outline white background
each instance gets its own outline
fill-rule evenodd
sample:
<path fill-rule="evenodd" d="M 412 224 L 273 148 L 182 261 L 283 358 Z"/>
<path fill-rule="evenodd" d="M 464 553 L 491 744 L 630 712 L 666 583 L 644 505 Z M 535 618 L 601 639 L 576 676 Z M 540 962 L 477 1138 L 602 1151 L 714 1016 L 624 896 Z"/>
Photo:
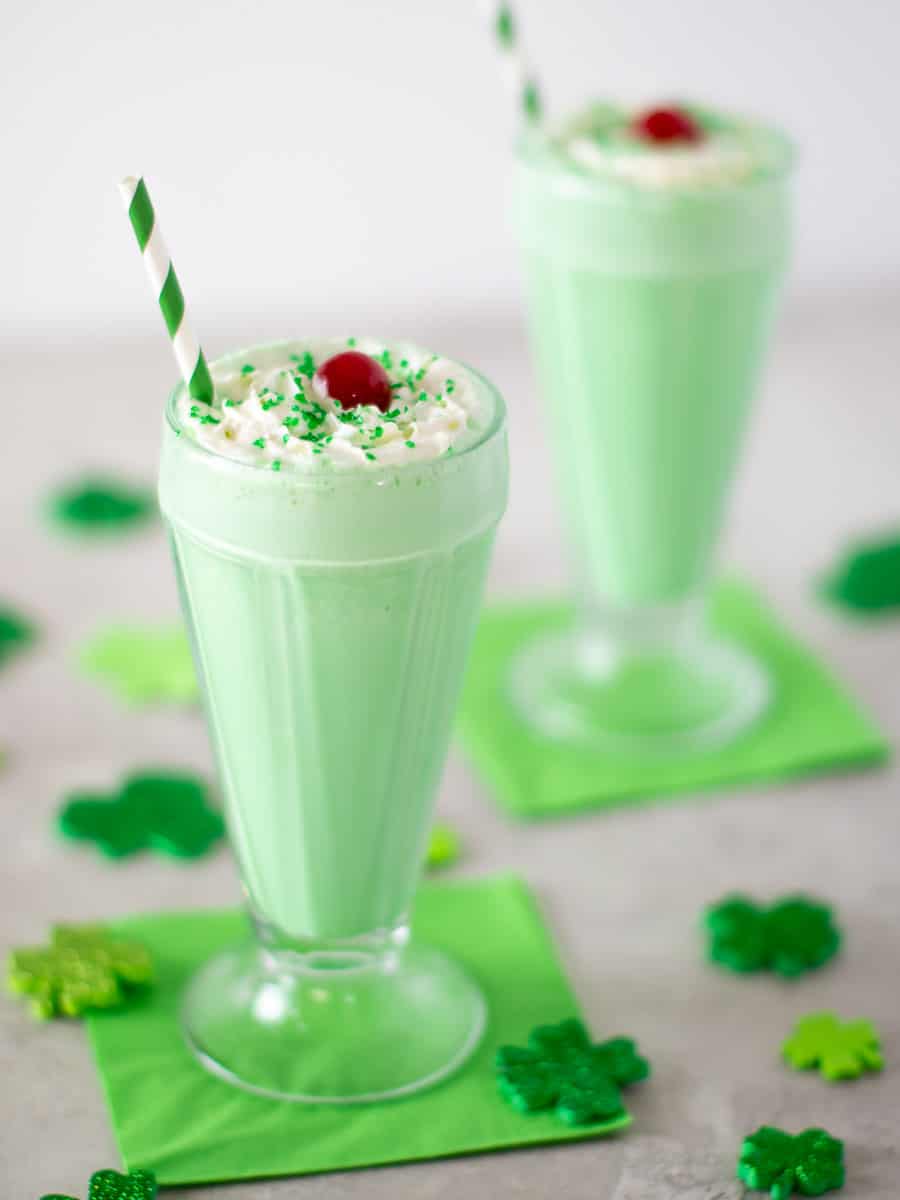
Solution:
<path fill-rule="evenodd" d="M 121 173 L 145 173 L 199 332 L 214 354 L 231 340 L 353 326 L 387 334 L 428 335 L 444 318 L 487 324 L 518 308 L 516 266 L 505 219 L 511 121 L 476 0 L 221 0 L 151 0 L 139 6 L 116 0 L 35 0 L 5 7 L 0 78 L 2 328 L 8 338 L 144 333 L 157 321 L 114 184 Z M 900 280 L 900 5 L 893 0 L 524 0 L 520 27 L 555 113 L 601 94 L 639 101 L 682 95 L 758 114 L 781 123 L 803 147 L 797 183 L 798 231 L 792 294 L 891 286 Z"/>

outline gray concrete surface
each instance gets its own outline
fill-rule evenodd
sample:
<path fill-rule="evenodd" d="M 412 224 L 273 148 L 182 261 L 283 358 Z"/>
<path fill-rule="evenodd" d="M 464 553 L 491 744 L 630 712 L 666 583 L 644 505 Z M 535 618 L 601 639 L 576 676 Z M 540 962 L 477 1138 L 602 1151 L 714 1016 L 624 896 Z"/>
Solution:
<path fill-rule="evenodd" d="M 440 812 L 460 828 L 468 849 L 459 876 L 513 868 L 534 887 L 581 1002 L 595 1031 L 629 1031 L 654 1061 L 654 1080 L 632 1094 L 633 1130 L 617 1140 L 311 1178 L 185 1190 L 185 1199 L 297 1200 L 381 1200 L 563 1196 L 571 1200 L 732 1200 L 743 1193 L 731 1177 L 740 1136 L 766 1121 L 794 1129 L 820 1123 L 847 1141 L 848 1199 L 889 1200 L 900 1193 L 900 1006 L 897 998 L 900 961 L 900 810 L 896 768 L 750 788 L 532 826 L 514 825 L 495 809 L 481 783 L 454 753 L 441 789 Z M 84 547 L 46 529 L 38 505 L 48 487 L 92 464 L 153 477 L 161 399 L 172 375 L 163 340 L 149 335 L 146 344 L 10 348 L 4 356 L 1 596 L 35 615 L 44 629 L 41 645 L 0 677 L 0 742 L 11 754 L 0 780 L 3 814 L 0 931 L 5 946 L 41 939 L 50 920 L 101 918 L 131 911 L 226 904 L 238 899 L 235 875 L 227 851 L 192 867 L 146 858 L 116 867 L 53 841 L 49 819 L 62 793 L 72 786 L 111 784 L 120 772 L 144 762 L 210 767 L 200 716 L 166 711 L 131 713 L 70 669 L 74 646 L 105 620 L 175 617 L 177 600 L 161 531 Z M 822 608 L 810 593 L 813 580 L 851 533 L 900 523 L 897 458 L 900 296 L 827 297 L 794 307 L 783 321 L 733 505 L 724 559 L 751 574 L 893 734 L 900 728 L 900 622 L 858 625 Z M 91 1170 L 117 1162 L 111 1131 L 82 1031 L 76 1023 L 32 1024 L 10 998 L 0 1002 L 0 1195 L 21 1200 L 56 1191 L 82 1197 Z M 490 582 L 495 595 L 554 589 L 564 580 L 556 516 L 521 330 L 422 327 L 410 333 L 477 362 L 505 388 L 512 408 L 513 495 Z M 739 980 L 703 967 L 695 924 L 702 905 L 734 886 L 769 895 L 798 887 L 832 898 L 846 933 L 846 952 L 833 969 L 787 987 L 767 979 Z M 776 1050 L 796 1016 L 822 1006 L 878 1022 L 889 1066 L 882 1076 L 839 1087 L 781 1068 Z M 239 330 L 236 343 L 268 331 Z"/>

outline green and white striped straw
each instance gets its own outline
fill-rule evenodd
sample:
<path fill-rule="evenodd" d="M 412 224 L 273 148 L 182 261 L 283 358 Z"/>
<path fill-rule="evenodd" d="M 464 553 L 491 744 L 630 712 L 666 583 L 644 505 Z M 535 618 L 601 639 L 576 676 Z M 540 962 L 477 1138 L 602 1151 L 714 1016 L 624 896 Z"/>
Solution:
<path fill-rule="evenodd" d="M 205 358 L 197 340 L 187 321 L 183 295 L 155 216 L 154 209 L 143 178 L 126 177 L 118 185 L 142 255 L 146 271 L 163 316 L 181 373 L 190 395 L 194 400 L 211 404 L 214 398 L 214 387 Z"/>
<path fill-rule="evenodd" d="M 499 53 L 502 67 L 507 86 L 514 99 L 518 116 L 533 124 L 539 124 L 542 118 L 542 106 L 540 94 L 535 78 L 523 54 L 515 14 L 511 5 L 500 0 L 482 0 L 482 7 L 490 24 L 495 43 Z"/>

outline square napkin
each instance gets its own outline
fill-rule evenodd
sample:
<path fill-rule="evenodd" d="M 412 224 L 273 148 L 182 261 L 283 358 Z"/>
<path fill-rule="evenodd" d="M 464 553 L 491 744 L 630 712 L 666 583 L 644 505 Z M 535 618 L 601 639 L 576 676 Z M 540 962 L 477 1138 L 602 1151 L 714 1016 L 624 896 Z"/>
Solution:
<path fill-rule="evenodd" d="M 484 613 L 475 641 L 458 720 L 458 735 L 466 752 L 488 782 L 502 807 L 522 819 L 552 816 L 574 810 L 650 800 L 675 793 L 884 760 L 889 750 L 884 736 L 817 658 L 778 623 L 777 619 L 749 586 L 731 581 L 716 588 L 712 609 L 713 626 L 753 653 L 770 672 L 776 693 L 770 710 L 749 733 L 725 748 L 667 760 L 633 760 L 554 742 L 528 729 L 507 698 L 506 683 L 511 657 L 533 635 L 566 625 L 571 610 L 564 604 L 541 602 L 493 606 Z"/>
<path fill-rule="evenodd" d="M 245 917 L 235 911 L 135 916 L 118 922 L 115 928 L 144 942 L 156 957 L 159 983 L 133 1007 L 93 1015 L 86 1022 L 120 1151 L 127 1169 L 150 1168 L 163 1186 L 303 1174 L 458 1155 L 531 1144 L 589 1138 L 628 1126 L 627 1115 L 609 1124 L 572 1129 L 547 1114 L 521 1115 L 501 1101 L 493 1073 L 493 1056 L 501 1043 L 523 1044 L 533 1026 L 577 1015 L 577 1006 L 530 893 L 520 880 L 506 876 L 487 880 L 424 885 L 417 898 L 414 917 L 415 935 L 459 959 L 480 983 L 488 1000 L 489 1024 L 480 1048 L 462 1070 L 440 1085 L 408 1098 L 377 1104 L 327 1107 L 274 1101 L 239 1090 L 209 1075 L 186 1050 L 178 1025 L 178 999 L 188 975 L 210 955 L 247 935 Z M 594 1030 L 597 1040 L 620 1032 Z"/>

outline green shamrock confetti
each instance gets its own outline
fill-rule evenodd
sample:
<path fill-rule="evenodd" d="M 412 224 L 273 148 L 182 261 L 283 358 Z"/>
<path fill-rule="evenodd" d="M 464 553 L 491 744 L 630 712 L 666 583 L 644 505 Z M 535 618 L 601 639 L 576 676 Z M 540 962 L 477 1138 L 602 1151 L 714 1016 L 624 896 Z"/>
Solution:
<path fill-rule="evenodd" d="M 707 909 L 705 920 L 708 937 L 708 956 L 711 961 L 737 972 L 750 972 L 767 968 L 786 978 L 791 978 L 822 965 L 838 952 L 842 936 L 834 924 L 831 909 L 824 903 L 801 895 L 783 898 L 766 909 L 745 896 L 734 895 Z"/>
<path fill-rule="evenodd" d="M 426 868 L 431 869 L 438 869 L 452 864 L 458 859 L 460 852 L 460 847 L 458 835 L 450 826 L 443 824 L 436 824 L 431 831 L 426 856 Z"/>
<path fill-rule="evenodd" d="M 796 1069 L 818 1068 L 826 1079 L 836 1080 L 857 1078 L 866 1071 L 880 1071 L 884 1065 L 878 1033 L 870 1022 L 864 1020 L 842 1023 L 833 1012 L 812 1013 L 801 1018 L 782 1048 L 783 1057 Z"/>
<path fill-rule="evenodd" d="M 820 1196 L 826 1192 L 843 1186 L 845 1175 L 843 1161 L 843 1143 L 823 1130 L 812 1128 L 793 1136 L 773 1127 L 763 1126 L 743 1141 L 736 1176 L 750 1188 L 768 1192 L 772 1200 L 786 1200 L 795 1193 L 805 1196 Z"/>
<path fill-rule="evenodd" d="M 79 662 L 84 672 L 103 681 L 126 703 L 136 706 L 158 703 L 193 704 L 199 699 L 199 691 L 186 634 L 181 626 L 155 628 L 112 627 L 98 633 L 81 647 Z"/>
<path fill-rule="evenodd" d="M 88 1200 L 154 1200 L 157 1195 L 157 1187 L 154 1174 L 150 1171 L 138 1170 L 123 1175 L 113 1170 L 103 1170 L 92 1175 L 89 1185 Z M 71 1197 L 54 1194 L 44 1196 L 40 1200 L 75 1200 Z"/>
<path fill-rule="evenodd" d="M 524 1113 L 553 1109 L 560 1120 L 571 1126 L 609 1120 L 625 1111 L 621 1088 L 647 1078 L 650 1072 L 649 1064 L 638 1055 L 634 1041 L 622 1037 L 592 1045 L 583 1023 L 575 1018 L 558 1024 L 537 1027 L 530 1034 L 527 1047 L 503 1046 L 498 1050 L 495 1065 L 501 1094 L 514 1108 Z"/>
<path fill-rule="evenodd" d="M 145 521 L 156 511 L 156 503 L 152 493 L 145 489 L 135 487 L 109 477 L 95 477 L 91 476 L 64 487 L 51 496 L 49 510 L 54 519 L 63 526 L 93 533 L 118 532 Z"/>
<path fill-rule="evenodd" d="M 882 613 L 900 608 L 900 539 L 894 538 L 858 544 L 850 548 L 826 581 L 823 589 L 826 596 L 843 607 L 862 613 Z"/>
<path fill-rule="evenodd" d="M 29 645 L 35 639 L 35 630 L 33 625 L 19 613 L 10 607 L 0 606 L 0 666 L 4 665 L 15 654 Z"/>
<path fill-rule="evenodd" d="M 15 949 L 8 958 L 7 981 L 11 991 L 28 997 L 32 1014 L 41 1020 L 57 1016 L 78 1016 L 90 1009 L 117 1007 L 124 1003 L 132 990 L 151 982 L 153 975 L 152 961 L 148 952 L 140 943 L 115 936 L 100 925 L 71 926 L 62 925 L 52 928 L 50 946 Z"/>
<path fill-rule="evenodd" d="M 205 784 L 192 776 L 161 772 L 136 774 L 127 778 L 118 793 L 108 794 L 79 793 L 70 796 L 58 813 L 58 827 L 65 836 L 73 839 L 93 841 L 104 854 L 112 858 L 125 857 L 144 850 L 155 850 L 178 857 L 193 858 L 204 855 L 224 834 L 224 823 L 220 814 L 210 807 Z"/>

